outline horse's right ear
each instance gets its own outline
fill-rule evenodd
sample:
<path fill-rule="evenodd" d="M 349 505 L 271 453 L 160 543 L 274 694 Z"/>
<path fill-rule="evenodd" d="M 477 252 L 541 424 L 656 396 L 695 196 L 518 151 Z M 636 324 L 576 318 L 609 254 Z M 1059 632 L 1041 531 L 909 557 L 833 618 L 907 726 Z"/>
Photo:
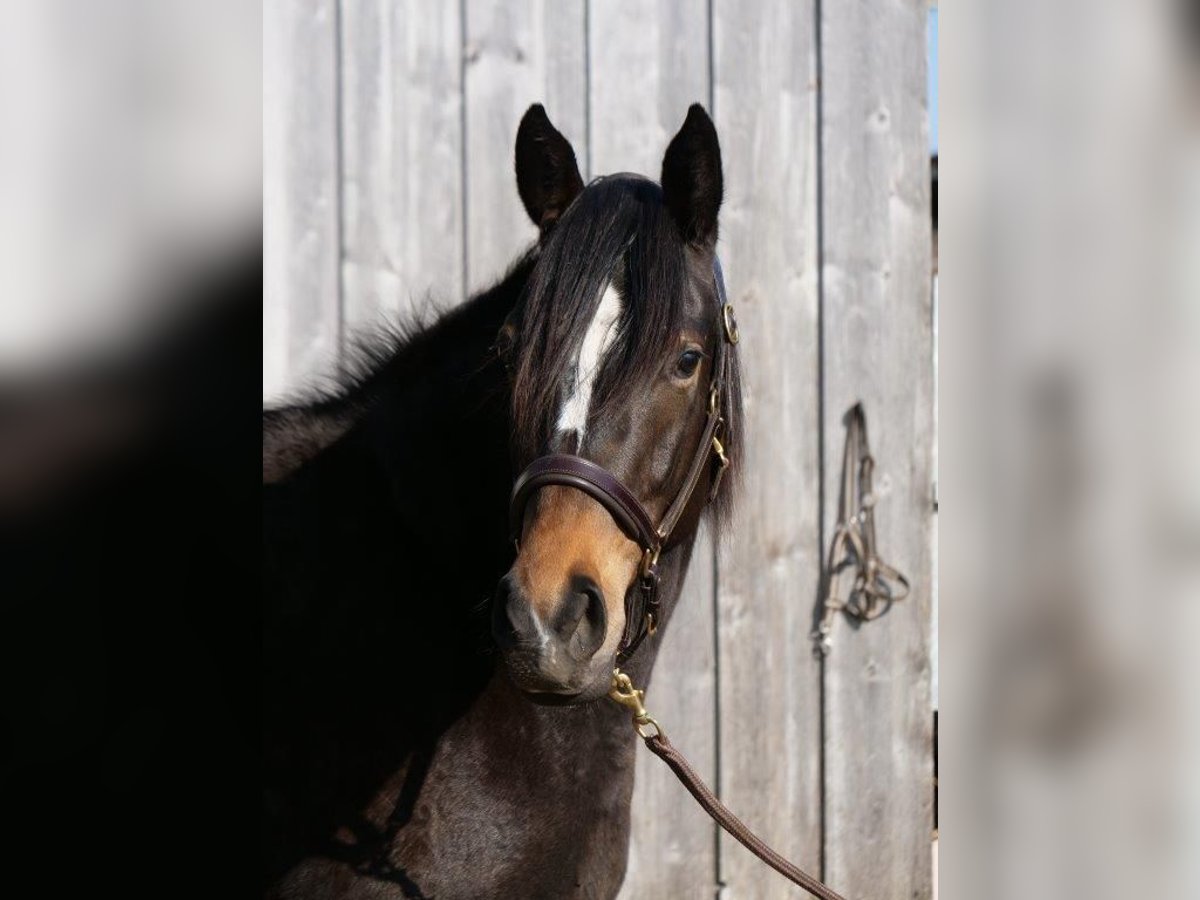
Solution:
<path fill-rule="evenodd" d="M 530 217 L 538 227 L 543 238 L 547 235 L 562 214 L 584 187 L 571 143 L 552 125 L 541 104 L 534 104 L 525 113 L 518 128 L 515 151 L 515 165 L 518 189 L 522 201 Z"/>

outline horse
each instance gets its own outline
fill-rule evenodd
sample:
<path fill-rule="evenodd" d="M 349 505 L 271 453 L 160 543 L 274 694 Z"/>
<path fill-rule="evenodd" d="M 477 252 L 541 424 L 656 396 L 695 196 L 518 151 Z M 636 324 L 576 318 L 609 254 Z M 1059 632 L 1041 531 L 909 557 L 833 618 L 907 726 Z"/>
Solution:
<path fill-rule="evenodd" d="M 635 745 L 627 712 L 605 700 L 617 661 L 639 686 L 648 682 L 704 516 L 727 522 L 737 478 L 696 448 L 719 400 L 724 454 L 737 461 L 741 431 L 741 380 L 731 352 L 718 399 L 710 390 L 725 328 L 714 272 L 723 179 L 717 130 L 701 106 L 694 104 L 664 154 L 660 183 L 627 172 L 583 182 L 571 145 L 535 103 L 519 122 L 515 148 L 516 189 L 539 237 L 498 283 L 424 328 L 410 327 L 365 347 L 343 386 L 331 395 L 263 413 L 265 893 L 272 898 L 613 897 L 623 881 L 628 856 Z M 656 557 L 655 620 L 633 617 L 647 556 L 601 497 L 563 482 L 543 485 L 510 517 L 513 477 L 547 454 L 566 454 L 603 467 L 655 518 L 677 505 L 677 523 Z M 645 623 L 636 649 L 626 639 Z"/>

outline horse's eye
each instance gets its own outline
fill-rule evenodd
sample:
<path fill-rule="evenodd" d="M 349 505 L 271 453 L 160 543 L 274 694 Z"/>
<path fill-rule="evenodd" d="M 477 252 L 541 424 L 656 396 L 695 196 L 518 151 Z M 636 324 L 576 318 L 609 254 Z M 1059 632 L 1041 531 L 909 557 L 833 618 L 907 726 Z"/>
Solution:
<path fill-rule="evenodd" d="M 696 370 L 703 356 L 699 350 L 693 349 L 689 349 L 682 354 L 678 359 L 676 368 L 677 374 L 681 377 L 690 377 Z"/>

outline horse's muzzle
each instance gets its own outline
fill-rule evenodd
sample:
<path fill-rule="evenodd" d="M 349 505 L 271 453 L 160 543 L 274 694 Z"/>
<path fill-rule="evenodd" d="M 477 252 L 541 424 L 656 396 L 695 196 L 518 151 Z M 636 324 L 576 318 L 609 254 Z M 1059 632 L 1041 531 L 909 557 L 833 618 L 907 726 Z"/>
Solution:
<path fill-rule="evenodd" d="M 607 614 L 602 589 L 593 579 L 580 575 L 572 576 L 561 596 L 550 602 L 536 603 L 524 593 L 510 572 L 499 582 L 494 599 L 492 624 L 494 638 L 503 655 L 514 683 L 528 693 L 569 697 L 582 693 L 595 678 L 595 656 L 604 643 L 607 630 Z"/>

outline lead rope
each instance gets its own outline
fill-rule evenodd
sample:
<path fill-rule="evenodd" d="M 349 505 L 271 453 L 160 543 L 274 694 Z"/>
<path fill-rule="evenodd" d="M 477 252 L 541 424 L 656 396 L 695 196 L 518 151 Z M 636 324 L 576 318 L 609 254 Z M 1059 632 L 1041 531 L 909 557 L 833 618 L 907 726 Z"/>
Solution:
<path fill-rule="evenodd" d="M 608 697 L 616 703 L 631 710 L 634 728 L 652 752 L 666 763 L 701 806 L 722 828 L 761 860 L 791 881 L 822 900 L 846 900 L 842 896 L 786 859 L 759 838 L 713 794 L 680 751 L 674 747 L 657 721 L 649 715 L 643 704 L 644 691 L 635 688 L 628 675 L 615 668 Z"/>
<path fill-rule="evenodd" d="M 874 510 L 877 500 L 873 487 L 874 460 L 870 452 L 864 410 L 860 402 L 849 411 L 843 462 L 843 476 L 838 523 L 831 540 L 825 573 L 826 588 L 820 622 L 812 636 L 819 654 L 825 657 L 831 648 L 830 636 L 835 616 L 839 610 L 861 621 L 870 621 L 879 617 L 894 603 L 904 599 L 909 593 L 909 581 L 897 569 L 881 560 L 877 552 Z M 836 595 L 841 573 L 850 568 L 855 569 L 855 579 L 849 595 L 844 601 Z"/>

